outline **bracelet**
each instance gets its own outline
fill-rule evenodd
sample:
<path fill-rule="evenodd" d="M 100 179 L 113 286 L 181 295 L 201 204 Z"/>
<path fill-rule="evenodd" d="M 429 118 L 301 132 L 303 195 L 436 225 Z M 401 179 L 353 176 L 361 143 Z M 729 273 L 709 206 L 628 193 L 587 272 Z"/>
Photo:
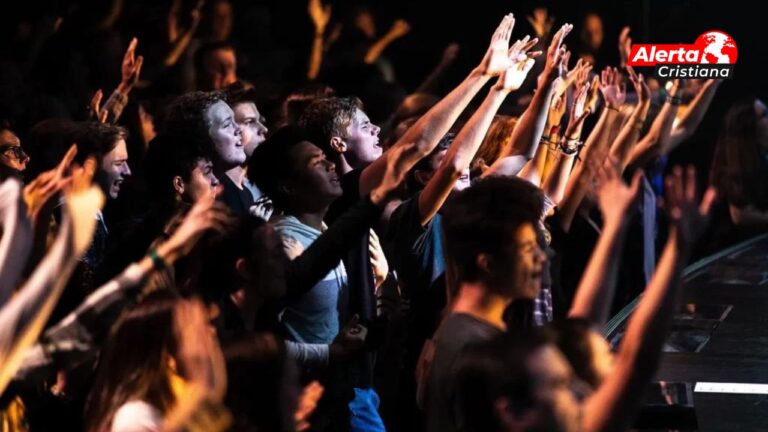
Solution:
<path fill-rule="evenodd" d="M 560 144 L 560 151 L 566 155 L 573 155 L 577 153 L 583 145 L 583 141 L 579 141 L 578 139 L 570 139 L 564 137 Z"/>
<path fill-rule="evenodd" d="M 166 261 L 158 255 L 156 248 L 150 248 L 147 255 L 152 261 L 153 265 L 156 270 L 162 270 L 168 267 Z"/>
<path fill-rule="evenodd" d="M 682 104 L 682 97 L 678 96 L 675 96 L 667 95 L 666 100 L 666 102 L 674 106 L 678 106 Z"/>

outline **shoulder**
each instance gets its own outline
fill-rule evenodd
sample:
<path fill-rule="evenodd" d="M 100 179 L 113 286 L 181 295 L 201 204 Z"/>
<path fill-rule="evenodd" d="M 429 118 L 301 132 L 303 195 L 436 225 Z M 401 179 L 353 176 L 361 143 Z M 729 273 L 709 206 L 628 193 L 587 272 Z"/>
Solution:
<path fill-rule="evenodd" d="M 160 431 L 163 418 L 162 412 L 153 406 L 143 401 L 137 400 L 125 403 L 116 411 L 112 421 L 111 432 L 153 432 Z"/>

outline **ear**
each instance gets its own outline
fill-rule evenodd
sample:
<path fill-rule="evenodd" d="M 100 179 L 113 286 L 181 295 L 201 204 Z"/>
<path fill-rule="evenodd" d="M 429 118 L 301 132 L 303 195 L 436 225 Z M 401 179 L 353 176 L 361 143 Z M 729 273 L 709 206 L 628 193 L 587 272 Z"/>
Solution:
<path fill-rule="evenodd" d="M 236 260 L 235 266 L 238 276 L 244 280 L 249 280 L 250 278 L 249 264 L 247 262 L 244 258 L 241 257 Z"/>
<path fill-rule="evenodd" d="M 335 151 L 339 153 L 343 153 L 347 151 L 348 147 L 344 140 L 341 137 L 335 136 L 331 138 L 330 143 L 331 148 Z"/>
<path fill-rule="evenodd" d="M 179 195 L 183 195 L 185 190 L 184 186 L 184 182 L 180 176 L 174 176 L 172 180 L 172 184 L 174 189 Z"/>
<path fill-rule="evenodd" d="M 483 273 L 488 274 L 492 273 L 493 258 L 489 254 L 485 253 L 480 253 L 476 258 L 476 265 Z"/>

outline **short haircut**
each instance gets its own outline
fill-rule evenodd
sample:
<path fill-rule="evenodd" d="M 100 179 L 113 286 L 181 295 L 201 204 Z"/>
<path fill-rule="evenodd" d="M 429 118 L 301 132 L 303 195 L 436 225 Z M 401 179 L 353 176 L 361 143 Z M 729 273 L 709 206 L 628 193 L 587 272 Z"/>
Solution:
<path fill-rule="evenodd" d="M 160 133 L 171 135 L 182 135 L 194 141 L 193 145 L 203 149 L 213 155 L 213 143 L 209 134 L 210 126 L 206 118 L 206 112 L 211 106 L 220 101 L 225 102 L 225 97 L 222 92 L 214 91 L 208 92 L 196 91 L 187 93 L 173 100 L 167 108 L 164 116 L 158 129 Z"/>
<path fill-rule="evenodd" d="M 182 134 L 172 135 L 162 132 L 151 141 L 145 159 L 146 176 L 150 197 L 155 204 L 168 205 L 173 203 L 175 192 L 172 183 L 174 177 L 179 176 L 185 181 L 189 181 L 192 172 L 200 159 L 211 159 L 211 155 L 208 150 L 197 145 L 191 137 Z"/>
<path fill-rule="evenodd" d="M 258 147 L 249 161 L 248 172 L 249 179 L 267 196 L 271 199 L 277 208 L 285 209 L 288 202 L 287 197 L 281 187 L 294 178 L 295 162 L 292 157 L 292 149 L 302 142 L 308 142 L 306 135 L 302 129 L 294 126 L 286 126 L 279 129 Z"/>
<path fill-rule="evenodd" d="M 297 125 L 301 116 L 309 105 L 316 100 L 320 99 L 329 98 L 335 96 L 335 90 L 330 87 L 323 85 L 315 85 L 290 93 L 284 100 L 281 106 L 281 125 Z"/>
<path fill-rule="evenodd" d="M 228 89 L 223 92 L 224 97 L 227 104 L 234 109 L 235 106 L 242 103 L 252 103 L 256 106 L 259 99 L 258 91 L 253 88 L 238 88 L 236 89 Z"/>
<path fill-rule="evenodd" d="M 462 430 L 470 432 L 492 432 L 504 430 L 495 412 L 495 402 L 502 397 L 509 399 L 509 409 L 518 416 L 536 405 L 535 395 L 536 377 L 531 375 L 527 362 L 529 356 L 536 351 L 552 343 L 552 336 L 541 328 L 528 331 L 507 333 L 489 341 L 469 346 L 461 355 L 456 367 L 455 392 L 459 417 L 463 420 Z"/>
<path fill-rule="evenodd" d="M 310 141 L 322 149 L 329 156 L 334 154 L 330 146 L 330 141 L 333 136 L 346 137 L 348 127 L 352 124 L 356 111 L 364 109 L 362 103 L 357 97 L 332 97 L 315 100 L 306 108 L 299 119 L 298 125 L 304 129 Z"/>
<path fill-rule="evenodd" d="M 75 161 L 81 164 L 89 157 L 94 157 L 100 165 L 104 156 L 115 148 L 118 140 L 124 140 L 128 138 L 128 133 L 126 129 L 120 126 L 89 121 L 78 124 L 75 139 L 78 151 L 76 156 Z"/>
<path fill-rule="evenodd" d="M 218 50 L 230 50 L 235 51 L 234 46 L 230 42 L 226 41 L 213 41 L 211 42 L 207 42 L 202 44 L 195 52 L 193 60 L 195 70 L 199 71 L 203 68 L 204 64 L 206 58 L 209 54 Z"/>
<path fill-rule="evenodd" d="M 443 227 L 447 257 L 455 267 L 455 277 L 457 282 L 470 282 L 479 281 L 482 277 L 482 271 L 477 267 L 477 256 L 484 253 L 497 255 L 508 246 L 505 242 L 516 233 L 520 226 L 530 222 L 536 230 L 542 212 L 544 199 L 542 191 L 527 181 L 514 177 L 491 176 L 478 181 L 470 187 L 458 193 L 447 202 L 442 213 Z"/>

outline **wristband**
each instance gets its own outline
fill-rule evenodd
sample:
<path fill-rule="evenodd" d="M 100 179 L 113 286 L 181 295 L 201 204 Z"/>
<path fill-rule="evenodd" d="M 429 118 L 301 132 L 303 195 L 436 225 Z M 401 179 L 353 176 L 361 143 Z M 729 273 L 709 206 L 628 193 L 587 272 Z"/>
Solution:
<path fill-rule="evenodd" d="M 151 248 L 146 255 L 152 260 L 153 265 L 156 270 L 162 270 L 167 268 L 167 264 L 165 260 L 159 256 L 155 248 Z"/>

